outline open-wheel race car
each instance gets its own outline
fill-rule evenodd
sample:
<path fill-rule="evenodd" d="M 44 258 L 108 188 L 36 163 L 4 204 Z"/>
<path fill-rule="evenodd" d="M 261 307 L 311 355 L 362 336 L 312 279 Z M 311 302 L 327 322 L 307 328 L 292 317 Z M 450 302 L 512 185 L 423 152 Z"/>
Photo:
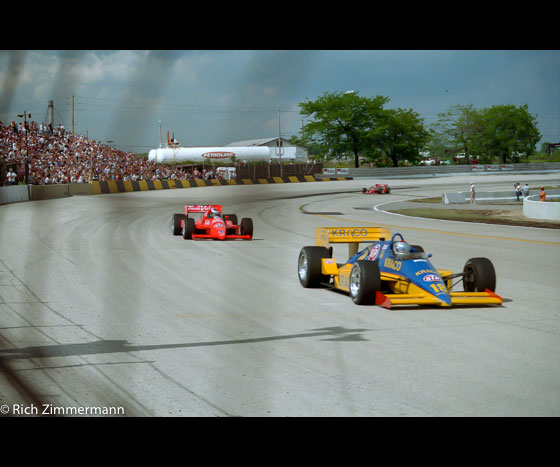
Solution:
<path fill-rule="evenodd" d="M 184 239 L 214 239 L 218 240 L 241 239 L 250 240 L 253 236 L 253 222 L 251 218 L 243 218 L 239 224 L 236 214 L 223 214 L 222 205 L 185 205 L 184 214 L 174 214 L 172 217 L 172 229 L 173 235 L 182 235 Z"/>
<path fill-rule="evenodd" d="M 399 232 L 391 236 L 390 229 L 375 227 L 317 227 L 315 235 L 315 246 L 302 247 L 298 259 L 298 274 L 301 285 L 307 288 L 324 286 L 347 292 L 355 304 L 362 305 L 374 304 L 387 308 L 397 305 L 432 305 L 446 307 L 458 305 L 502 305 L 502 298 L 495 293 L 496 277 L 494 266 L 489 259 L 481 257 L 468 259 L 465 264 L 462 272 L 454 273 L 449 270 L 435 268 L 430 261 L 431 254 L 426 254 L 420 245 L 409 245 Z M 332 257 L 333 243 L 349 243 L 349 259 L 343 263 L 337 263 Z M 462 281 L 464 291 L 452 291 L 453 287 Z M 358 251 L 361 242 L 370 242 L 368 246 Z"/>
<path fill-rule="evenodd" d="M 390 187 L 386 184 L 376 184 L 373 186 L 368 187 L 370 188 L 363 187 L 365 188 L 362 188 L 362 193 L 365 194 L 389 194 L 390 192 Z"/>

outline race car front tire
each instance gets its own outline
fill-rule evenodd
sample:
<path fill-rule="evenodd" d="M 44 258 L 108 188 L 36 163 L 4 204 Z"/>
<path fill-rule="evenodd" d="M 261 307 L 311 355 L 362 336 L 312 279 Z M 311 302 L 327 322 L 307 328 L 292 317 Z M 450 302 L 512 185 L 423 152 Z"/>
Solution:
<path fill-rule="evenodd" d="M 298 257 L 298 275 L 301 285 L 306 288 L 312 288 L 319 287 L 321 284 L 329 281 L 329 276 L 321 273 L 322 266 L 321 261 L 324 258 L 331 258 L 331 253 L 328 248 L 317 246 L 307 246 L 302 248 Z"/>
<path fill-rule="evenodd" d="M 240 234 L 243 235 L 249 235 L 251 239 L 253 235 L 253 223 L 252 218 L 244 218 L 241 220 L 240 227 Z"/>
<path fill-rule="evenodd" d="M 185 214 L 174 214 L 172 218 L 172 229 L 173 235 L 181 235 L 182 228 L 181 223 L 181 222 L 185 216 L 183 215 Z"/>
<path fill-rule="evenodd" d="M 495 269 L 492 263 L 488 258 L 482 257 L 469 259 L 465 264 L 463 271 L 463 285 L 464 291 L 471 292 L 483 292 L 487 289 L 495 292 L 496 284 L 496 276 Z"/>
<path fill-rule="evenodd" d="M 183 230 L 183 238 L 186 239 L 192 239 L 192 234 L 194 233 L 195 229 L 195 222 L 193 218 L 188 218 L 188 217 L 184 219 Z"/>
<path fill-rule="evenodd" d="M 381 288 L 380 272 L 377 262 L 366 260 L 361 260 L 356 262 L 352 268 L 350 275 L 350 297 L 355 304 L 362 305 L 370 305 L 375 303 L 376 294 Z"/>

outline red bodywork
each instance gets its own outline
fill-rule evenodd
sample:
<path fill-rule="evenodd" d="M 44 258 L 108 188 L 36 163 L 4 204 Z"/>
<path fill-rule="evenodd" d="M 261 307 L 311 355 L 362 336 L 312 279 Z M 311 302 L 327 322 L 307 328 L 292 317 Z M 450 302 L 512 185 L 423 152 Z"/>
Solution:
<path fill-rule="evenodd" d="M 203 213 L 203 216 L 194 222 L 194 230 L 191 237 L 193 239 L 214 239 L 218 240 L 235 239 L 252 239 L 252 233 L 243 235 L 241 233 L 241 225 L 239 225 L 232 219 L 232 215 L 225 215 L 223 214 L 221 205 L 185 205 L 184 217 L 181 221 L 181 228 L 184 228 L 184 224 L 191 213 Z M 219 211 L 220 216 L 212 217 L 212 209 Z"/>
<path fill-rule="evenodd" d="M 362 191 L 363 194 L 386 194 L 390 193 L 390 187 L 386 184 L 377 184 L 368 188 L 363 188 Z"/>

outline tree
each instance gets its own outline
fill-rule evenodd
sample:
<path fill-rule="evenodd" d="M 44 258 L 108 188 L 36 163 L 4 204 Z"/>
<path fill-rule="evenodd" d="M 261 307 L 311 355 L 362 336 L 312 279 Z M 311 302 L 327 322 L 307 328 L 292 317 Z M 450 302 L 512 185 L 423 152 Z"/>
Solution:
<path fill-rule="evenodd" d="M 537 127 L 536 118 L 529 113 L 527 105 L 517 107 L 512 105 L 499 105 L 484 109 L 481 113 L 482 130 L 476 142 L 477 149 L 483 154 L 490 158 L 501 158 L 502 163 L 517 162 L 521 156 L 527 156 L 534 152 L 541 135 Z"/>
<path fill-rule="evenodd" d="M 471 156 L 476 155 L 472 152 L 482 128 L 480 113 L 471 104 L 466 106 L 460 105 L 453 106 L 446 112 L 439 114 L 437 123 L 431 125 L 432 133 L 432 138 L 430 142 L 431 147 L 441 150 L 448 153 L 453 153 L 461 152 L 465 154 L 466 162 L 469 165 Z"/>
<path fill-rule="evenodd" d="M 372 161 L 376 158 L 384 155 L 390 157 L 394 166 L 398 166 L 398 161 L 402 159 L 415 160 L 419 157 L 419 151 L 425 144 L 428 139 L 428 133 L 417 113 L 410 110 L 388 110 L 383 107 L 389 101 L 389 97 L 379 96 L 371 98 L 361 97 L 353 91 L 342 93 L 326 93 L 317 100 L 300 103 L 301 114 L 313 120 L 304 125 L 302 138 L 292 140 L 307 147 L 312 146 L 326 159 L 339 159 L 353 157 L 355 167 L 359 167 L 360 158 Z"/>
<path fill-rule="evenodd" d="M 350 156 L 354 159 L 355 167 L 359 167 L 359 160 L 360 156 L 372 158 L 372 131 L 376 126 L 382 112 L 384 104 L 388 102 L 388 97 L 378 96 L 371 98 L 361 97 L 355 92 L 340 93 L 342 92 L 325 93 L 315 101 L 308 100 L 299 104 L 302 116 L 313 119 L 304 126 L 302 139 L 296 141 L 303 145 L 311 146 L 326 159 L 341 159 Z"/>
<path fill-rule="evenodd" d="M 372 129 L 371 133 L 372 141 L 380 148 L 381 152 L 392 160 L 394 166 L 397 167 L 400 160 L 407 160 L 411 162 L 416 162 L 420 157 L 420 152 L 429 140 L 430 134 L 424 127 L 423 119 L 415 112 L 411 109 L 404 110 L 405 109 L 388 109 L 384 110 L 376 128 Z"/>

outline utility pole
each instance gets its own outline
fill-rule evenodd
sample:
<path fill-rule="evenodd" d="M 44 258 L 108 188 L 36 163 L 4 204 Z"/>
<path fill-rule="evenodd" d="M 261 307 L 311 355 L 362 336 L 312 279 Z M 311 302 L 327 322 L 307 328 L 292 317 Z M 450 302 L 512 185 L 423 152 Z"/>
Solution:
<path fill-rule="evenodd" d="M 50 126 L 54 126 L 54 107 L 53 100 L 49 100 L 48 103 L 48 123 L 52 125 Z"/>
<path fill-rule="evenodd" d="M 282 164 L 281 157 L 281 136 L 280 117 L 280 107 L 278 110 L 278 152 L 280 167 L 280 175 L 282 178 L 283 174 Z"/>
<path fill-rule="evenodd" d="M 72 136 L 74 133 L 74 93 L 72 96 Z"/>

